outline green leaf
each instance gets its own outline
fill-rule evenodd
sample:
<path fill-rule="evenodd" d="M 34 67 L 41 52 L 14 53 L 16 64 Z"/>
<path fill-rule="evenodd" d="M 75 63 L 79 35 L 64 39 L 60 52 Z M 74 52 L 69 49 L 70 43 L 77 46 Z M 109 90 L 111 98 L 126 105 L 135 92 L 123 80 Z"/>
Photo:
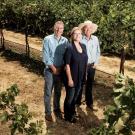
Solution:
<path fill-rule="evenodd" d="M 8 112 L 6 111 L 4 112 L 0 115 L 0 121 L 3 122 L 7 122 L 8 120 Z"/>
<path fill-rule="evenodd" d="M 129 116 L 129 115 L 130 114 L 126 113 L 118 119 L 118 121 L 114 126 L 115 132 L 118 133 L 119 133 L 119 131 L 123 129 L 126 125 L 126 121 L 128 120 Z"/>
<path fill-rule="evenodd" d="M 122 92 L 125 90 L 125 86 L 124 86 L 120 88 L 114 88 L 113 91 L 115 92 L 119 92 L 117 93 Z"/>
<path fill-rule="evenodd" d="M 118 95 L 120 96 L 114 97 L 114 101 L 118 108 L 122 107 L 121 106 L 122 94 Z"/>

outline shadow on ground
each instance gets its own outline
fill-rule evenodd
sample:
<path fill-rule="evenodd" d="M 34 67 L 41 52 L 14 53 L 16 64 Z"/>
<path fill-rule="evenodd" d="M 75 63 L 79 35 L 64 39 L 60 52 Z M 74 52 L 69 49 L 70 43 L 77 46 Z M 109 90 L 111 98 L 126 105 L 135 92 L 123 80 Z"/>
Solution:
<path fill-rule="evenodd" d="M 18 54 L 14 52 L 13 52 L 10 50 L 4 50 L 6 51 L 1 51 L 1 57 L 5 57 L 7 61 L 19 61 L 22 66 L 28 69 L 29 72 L 33 72 L 40 75 L 43 75 L 44 65 L 44 63 L 40 61 L 36 60 L 32 59 L 34 58 L 29 58 L 25 55 L 27 54 Z"/>
<path fill-rule="evenodd" d="M 94 85 L 94 103 L 96 107 L 98 110 L 97 112 L 93 112 L 86 108 L 84 96 L 83 94 L 82 105 L 79 107 L 77 107 L 77 113 L 79 114 L 79 118 L 77 122 L 78 123 L 72 124 L 74 123 L 65 122 L 65 120 L 63 120 L 57 119 L 56 122 L 52 123 L 45 121 L 47 127 L 46 128 L 46 135 L 68 135 L 84 135 L 88 134 L 91 128 L 94 128 L 98 126 L 102 122 L 103 116 L 103 110 L 105 107 L 106 106 L 112 103 L 112 97 L 111 95 L 112 89 L 113 88 L 102 84 L 103 85 L 96 83 Z M 2 51 L 0 56 L 6 58 L 6 61 L 19 61 L 22 67 L 23 67 L 27 68 L 29 72 L 32 72 L 41 75 L 43 75 L 44 64 L 40 61 L 34 60 L 35 59 L 30 59 L 28 58 L 24 55 L 17 54 L 10 51 Z M 62 98 L 64 99 L 63 93 Z M 101 77 L 100 79 L 102 79 Z M 103 77 L 104 79 L 104 76 Z"/>

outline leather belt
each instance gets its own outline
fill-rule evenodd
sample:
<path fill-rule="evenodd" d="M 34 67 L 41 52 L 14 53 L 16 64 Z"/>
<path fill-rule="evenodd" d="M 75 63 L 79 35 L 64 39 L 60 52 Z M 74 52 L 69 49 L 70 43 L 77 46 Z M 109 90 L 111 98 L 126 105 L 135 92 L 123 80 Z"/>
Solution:
<path fill-rule="evenodd" d="M 93 67 L 94 65 L 94 63 L 89 63 L 88 62 L 87 67 Z"/>

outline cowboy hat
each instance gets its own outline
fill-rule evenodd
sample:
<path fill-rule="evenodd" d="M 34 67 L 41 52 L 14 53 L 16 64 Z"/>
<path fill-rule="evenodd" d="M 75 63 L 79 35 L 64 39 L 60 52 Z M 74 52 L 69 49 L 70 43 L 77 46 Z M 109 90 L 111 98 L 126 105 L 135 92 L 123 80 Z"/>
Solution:
<path fill-rule="evenodd" d="M 86 20 L 88 21 L 84 21 L 84 23 L 79 24 L 78 28 L 79 27 L 81 29 L 85 28 L 83 27 L 89 25 L 90 26 L 92 30 L 91 29 L 92 33 L 95 33 L 97 31 L 98 25 L 92 22 L 93 21 Z"/>

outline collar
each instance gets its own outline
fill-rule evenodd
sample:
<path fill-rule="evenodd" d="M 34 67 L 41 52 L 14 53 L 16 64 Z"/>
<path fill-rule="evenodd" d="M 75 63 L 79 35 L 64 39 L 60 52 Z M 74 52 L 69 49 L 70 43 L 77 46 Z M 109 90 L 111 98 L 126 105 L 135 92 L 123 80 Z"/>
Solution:
<path fill-rule="evenodd" d="M 58 39 L 55 34 L 53 34 L 54 38 L 59 41 L 62 39 L 62 36 Z"/>
<path fill-rule="evenodd" d="M 84 39 L 88 40 L 86 36 L 84 35 L 83 34 L 83 39 Z M 89 40 L 92 40 L 93 38 L 92 34 Z"/>

